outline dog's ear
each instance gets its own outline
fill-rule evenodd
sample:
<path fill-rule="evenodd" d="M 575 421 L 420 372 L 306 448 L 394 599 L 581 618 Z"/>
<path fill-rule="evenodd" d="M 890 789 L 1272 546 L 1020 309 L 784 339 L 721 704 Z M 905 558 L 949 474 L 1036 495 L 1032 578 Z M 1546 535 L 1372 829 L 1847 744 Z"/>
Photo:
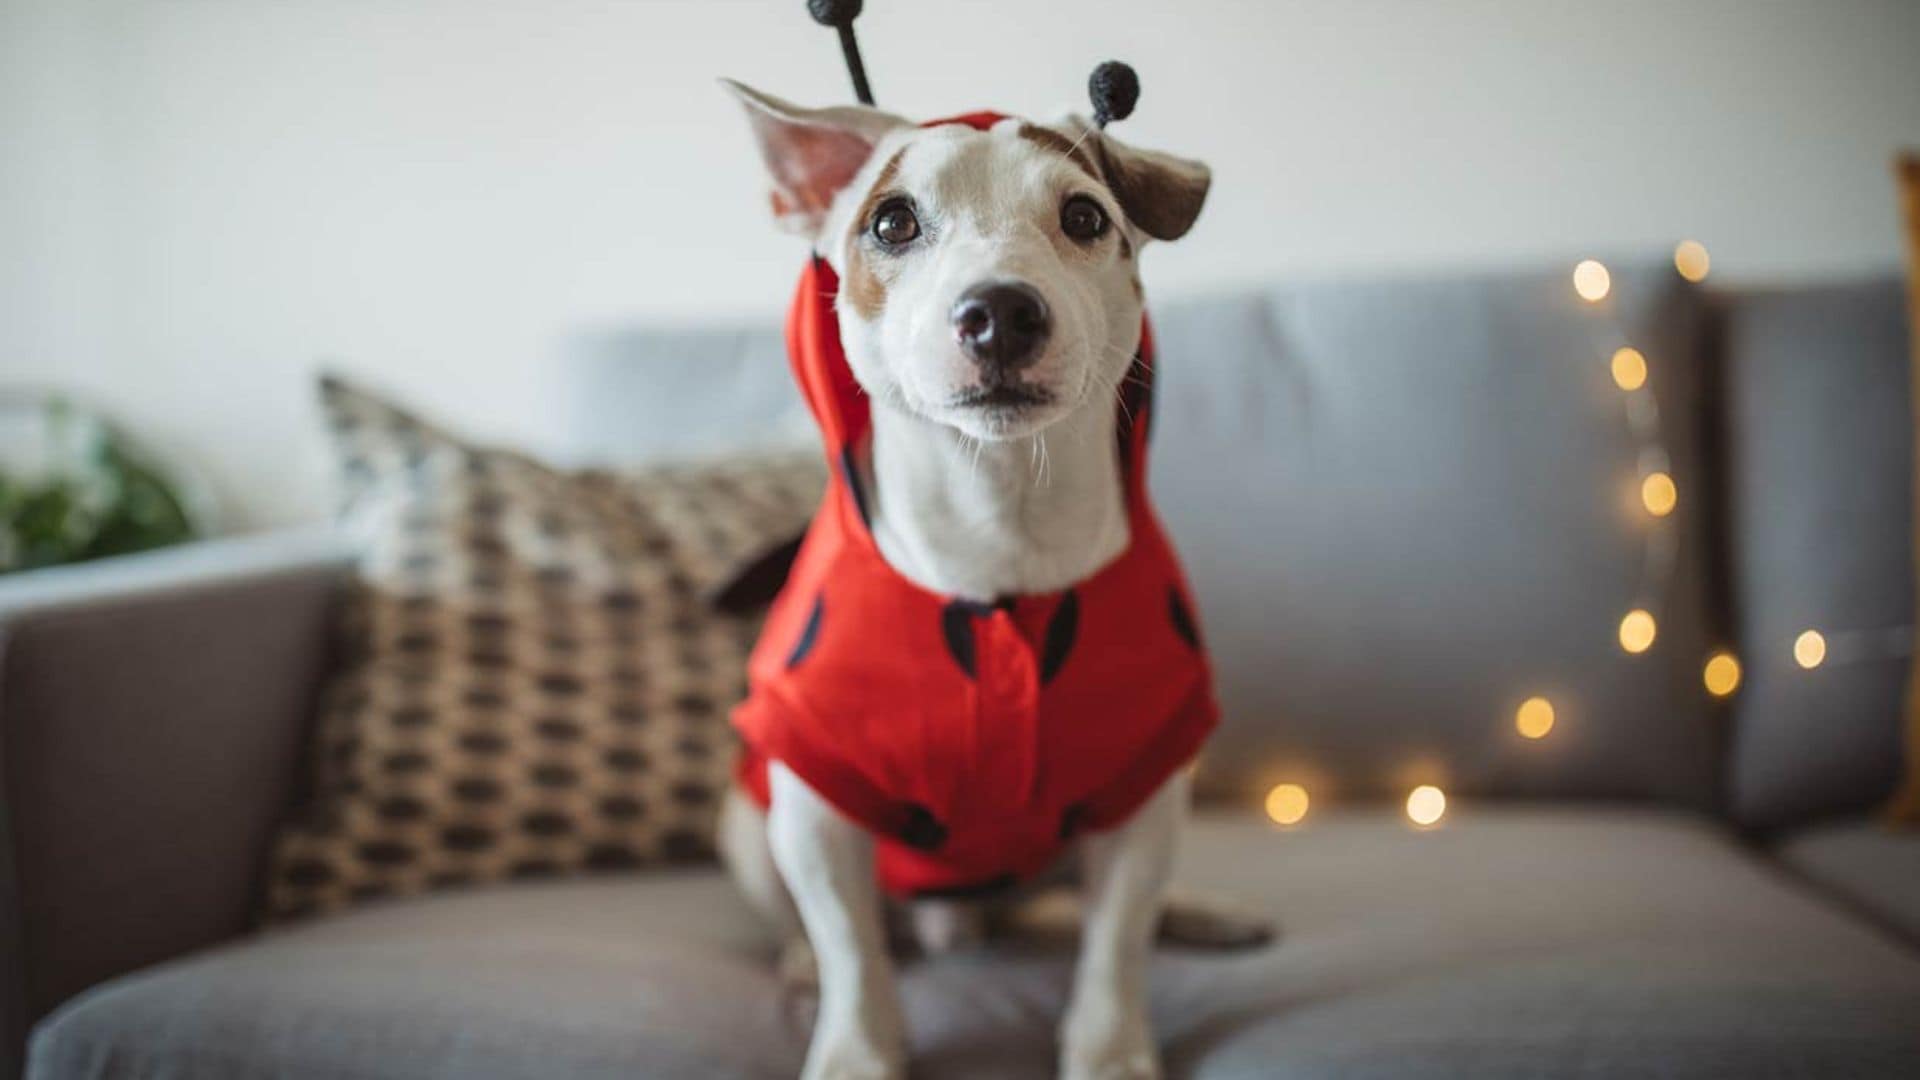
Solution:
<path fill-rule="evenodd" d="M 1187 233 L 1198 218 L 1210 187 L 1211 169 L 1203 163 L 1160 152 L 1133 147 L 1095 128 L 1081 117 L 1073 116 L 1065 124 L 1094 148 L 1107 184 L 1130 221 L 1150 238 L 1166 241 L 1176 240 Z"/>
<path fill-rule="evenodd" d="M 853 179 L 884 135 L 911 122 L 867 106 L 843 106 L 814 109 L 803 108 L 725 78 L 721 83 L 743 103 L 771 179 L 773 215 L 783 228 L 815 238 L 836 195 Z"/>

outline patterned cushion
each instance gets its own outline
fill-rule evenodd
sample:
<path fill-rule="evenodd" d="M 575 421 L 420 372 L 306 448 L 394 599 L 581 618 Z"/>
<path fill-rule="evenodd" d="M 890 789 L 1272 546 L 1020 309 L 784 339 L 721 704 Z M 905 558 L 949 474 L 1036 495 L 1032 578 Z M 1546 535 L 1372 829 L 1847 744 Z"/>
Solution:
<path fill-rule="evenodd" d="M 345 478 L 345 518 L 366 543 L 344 619 L 344 664 L 322 699 L 312 801 L 278 839 L 267 894 L 268 916 L 276 919 L 335 908 L 361 898 L 415 892 L 450 884 L 623 868 L 707 856 L 733 752 L 726 713 L 744 691 L 744 663 L 758 619 L 716 612 L 708 598 L 738 565 L 805 526 L 823 482 L 816 454 L 653 469 L 636 475 L 557 471 L 513 453 L 471 446 L 350 386 L 328 379 L 321 392 Z"/>

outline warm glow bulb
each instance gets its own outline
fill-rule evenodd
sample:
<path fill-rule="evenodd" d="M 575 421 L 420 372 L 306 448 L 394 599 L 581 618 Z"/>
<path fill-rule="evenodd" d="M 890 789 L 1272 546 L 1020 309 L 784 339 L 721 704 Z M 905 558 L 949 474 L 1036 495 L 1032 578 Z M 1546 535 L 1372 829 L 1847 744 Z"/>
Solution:
<path fill-rule="evenodd" d="M 1425 827 L 1435 824 L 1444 816 L 1446 809 L 1446 797 L 1440 788 L 1430 785 L 1421 785 L 1411 791 L 1406 802 L 1406 814 L 1414 824 Z"/>
<path fill-rule="evenodd" d="M 1707 278 L 1710 268 L 1710 259 L 1707 249 L 1700 242 L 1686 239 L 1677 245 L 1674 252 L 1674 264 L 1681 276 L 1691 282 L 1699 282 Z"/>
<path fill-rule="evenodd" d="M 1299 825 L 1301 818 L 1307 817 L 1307 789 L 1297 784 L 1276 784 L 1272 791 L 1267 792 L 1267 816 L 1273 819 L 1274 825 Z"/>
<path fill-rule="evenodd" d="M 1546 698 L 1537 696 L 1529 698 L 1520 705 L 1516 713 L 1515 724 L 1519 734 L 1528 739 L 1542 739 L 1553 729 L 1555 721 L 1555 712 L 1553 706 Z"/>
<path fill-rule="evenodd" d="M 1647 377 L 1647 367 L 1644 355 L 1632 347 L 1624 347 L 1617 350 L 1612 356 L 1611 369 L 1613 378 L 1619 388 L 1626 391 L 1636 390 L 1643 386 Z"/>
<path fill-rule="evenodd" d="M 1573 274 L 1573 283 L 1578 296 L 1589 302 L 1596 302 L 1605 298 L 1611 289 L 1610 275 L 1605 266 L 1596 260 L 1589 259 L 1580 262 L 1575 268 Z"/>
<path fill-rule="evenodd" d="M 1703 669 L 1703 680 L 1708 692 L 1717 697 L 1726 697 L 1733 693 L 1741 682 L 1742 670 L 1738 660 L 1731 652 L 1721 651 L 1710 656 Z"/>
<path fill-rule="evenodd" d="M 1634 609 L 1626 614 L 1620 622 L 1618 634 L 1621 647 L 1629 653 L 1636 654 L 1643 653 L 1652 646 L 1657 634 L 1657 624 L 1652 614 L 1643 609 Z"/>
<path fill-rule="evenodd" d="M 1657 517 L 1664 517 L 1673 511 L 1677 503 L 1677 487 L 1669 474 L 1657 471 L 1649 474 L 1642 480 L 1641 493 L 1643 504 L 1649 513 Z"/>
<path fill-rule="evenodd" d="M 1827 644 L 1824 636 L 1817 631 L 1810 629 L 1800 634 L 1795 641 L 1793 651 L 1796 662 L 1805 669 L 1813 669 L 1823 663 L 1827 655 Z"/>

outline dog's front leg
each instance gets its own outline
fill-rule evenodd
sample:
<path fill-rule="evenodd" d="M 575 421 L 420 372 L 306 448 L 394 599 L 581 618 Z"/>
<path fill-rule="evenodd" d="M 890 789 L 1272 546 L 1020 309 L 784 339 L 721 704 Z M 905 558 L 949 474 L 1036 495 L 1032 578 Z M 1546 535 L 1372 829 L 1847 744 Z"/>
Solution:
<path fill-rule="evenodd" d="M 1125 824 L 1107 832 L 1088 835 L 1081 844 L 1084 928 L 1072 995 L 1061 1031 L 1061 1075 L 1068 1080 L 1149 1080 L 1160 1076 L 1159 1058 L 1147 1014 L 1147 972 L 1150 950 L 1172 864 L 1177 836 L 1188 802 L 1188 775 L 1181 769 Z"/>
<path fill-rule="evenodd" d="M 905 1074 L 905 1038 L 886 942 L 881 901 L 875 870 L 873 838 L 865 829 L 848 820 L 783 765 L 770 766 L 769 840 L 774 860 L 792 896 L 817 959 L 819 988 L 817 1020 L 802 1076 L 804 1080 L 894 1080 Z"/>

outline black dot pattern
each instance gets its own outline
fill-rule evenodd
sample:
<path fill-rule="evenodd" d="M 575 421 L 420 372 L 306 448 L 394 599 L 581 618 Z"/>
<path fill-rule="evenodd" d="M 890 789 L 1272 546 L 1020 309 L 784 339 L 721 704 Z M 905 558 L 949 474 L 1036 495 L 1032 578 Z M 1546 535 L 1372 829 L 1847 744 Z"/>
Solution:
<path fill-rule="evenodd" d="M 817 639 L 824 616 L 824 596 L 817 596 L 814 602 L 804 626 L 787 659 L 786 666 L 790 669 L 801 663 L 811 651 Z"/>
<path fill-rule="evenodd" d="M 1201 648 L 1198 626 L 1178 586 L 1169 585 L 1168 590 L 1168 615 L 1175 631 L 1189 646 L 1195 649 Z"/>
<path fill-rule="evenodd" d="M 937 820 L 928 808 L 918 804 L 908 806 L 906 817 L 898 833 L 899 839 L 908 846 L 924 851 L 935 851 L 946 843 L 947 828 Z"/>
<path fill-rule="evenodd" d="M 758 614 L 718 612 L 707 600 L 740 566 L 806 527 L 824 486 L 825 469 L 812 453 L 625 473 L 556 471 L 515 454 L 473 447 L 350 386 L 328 380 L 321 396 L 341 465 L 345 509 L 382 524 L 363 553 L 339 629 L 345 661 L 322 698 L 312 803 L 277 837 L 264 914 L 278 920 L 334 910 L 358 900 L 518 878 L 541 878 L 711 858 L 717 808 L 730 776 L 734 746 L 727 715 L 744 694 L 745 659 L 757 635 Z"/>
<path fill-rule="evenodd" d="M 871 530 L 871 521 L 868 502 L 857 464 L 851 446 L 841 448 L 838 465 L 843 483 L 855 502 L 856 508 L 864 526 Z"/>
<path fill-rule="evenodd" d="M 1069 589 L 1062 597 L 1048 625 L 1043 645 L 1040 678 L 1042 683 L 1050 682 L 1058 673 L 1067 660 L 1077 636 L 1079 617 L 1078 593 Z"/>
<path fill-rule="evenodd" d="M 972 679 L 976 674 L 976 652 L 973 619 L 979 610 L 977 606 L 958 600 L 949 602 L 943 609 L 941 617 L 943 637 L 949 652 L 956 664 Z"/>

